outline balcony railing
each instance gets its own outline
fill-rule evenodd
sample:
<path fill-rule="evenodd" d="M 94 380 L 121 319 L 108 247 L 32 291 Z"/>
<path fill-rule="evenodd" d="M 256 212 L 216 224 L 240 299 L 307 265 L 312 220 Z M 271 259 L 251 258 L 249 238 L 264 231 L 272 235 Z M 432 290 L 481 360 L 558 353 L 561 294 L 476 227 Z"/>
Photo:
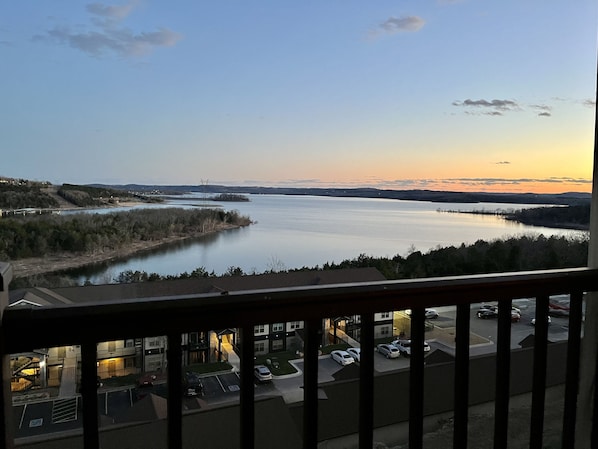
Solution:
<path fill-rule="evenodd" d="M 6 309 L 11 271 L 8 265 L 0 264 L 3 286 L 2 297 L 1 348 L 3 357 L 2 382 L 2 436 L 5 447 L 14 448 L 12 413 L 8 364 L 8 354 L 30 351 L 36 348 L 69 345 L 81 345 L 82 356 L 83 440 L 86 449 L 99 449 L 98 406 L 96 376 L 96 346 L 98 342 L 131 338 L 147 335 L 168 335 L 168 402 L 167 439 L 169 449 L 183 448 L 182 401 L 181 334 L 201 329 L 238 328 L 241 332 L 240 448 L 255 448 L 255 422 L 253 374 L 254 326 L 261 323 L 305 320 L 303 431 L 304 448 L 316 448 L 318 443 L 318 351 L 321 340 L 322 319 L 342 315 L 361 315 L 361 355 L 359 389 L 359 448 L 371 448 L 374 435 L 374 312 L 411 309 L 411 338 L 413 342 L 410 366 L 409 409 L 409 445 L 411 449 L 421 448 L 424 431 L 424 308 L 457 305 L 456 328 L 454 398 L 460 398 L 454 405 L 453 448 L 467 448 L 468 429 L 470 304 L 482 301 L 498 301 L 499 309 L 496 354 L 496 376 L 495 403 L 494 448 L 507 447 L 509 404 L 511 301 L 516 298 L 536 298 L 536 321 L 534 342 L 532 398 L 529 448 L 542 448 L 546 383 L 549 295 L 570 294 L 569 325 L 562 447 L 574 448 L 584 293 L 598 291 L 598 270 L 574 269 L 400 281 L 379 282 L 189 296 L 167 297 L 64 306 Z"/>

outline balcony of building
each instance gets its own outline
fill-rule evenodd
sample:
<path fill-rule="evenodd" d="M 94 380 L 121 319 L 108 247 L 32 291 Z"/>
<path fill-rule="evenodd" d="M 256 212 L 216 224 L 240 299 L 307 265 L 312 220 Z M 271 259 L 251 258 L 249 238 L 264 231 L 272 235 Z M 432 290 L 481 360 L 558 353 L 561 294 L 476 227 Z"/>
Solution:
<path fill-rule="evenodd" d="M 403 441 L 409 448 L 432 447 L 424 444 L 430 433 L 428 422 L 444 417 L 449 432 L 443 444 L 450 447 L 595 447 L 593 414 L 596 349 L 592 318 L 598 289 L 598 270 L 586 268 L 402 281 L 375 281 L 274 289 L 101 301 L 76 305 L 8 308 L 8 285 L 12 275 L 10 265 L 2 264 L 2 435 L 4 447 L 45 448 L 154 447 L 159 448 L 224 447 L 264 448 L 275 447 L 349 447 L 372 448 L 375 442 Z M 38 348 L 77 348 L 81 377 L 79 391 L 73 391 L 72 407 L 80 416 L 81 426 L 66 431 L 15 439 L 17 427 L 10 387 L 10 354 L 32 353 Z M 167 399 L 154 399 L 155 415 L 127 423 L 106 423 L 98 387 L 99 351 L 119 348 L 103 342 L 122 342 L 164 334 Z M 183 354 L 187 335 L 200 329 L 236 329 L 240 380 L 239 401 L 225 406 L 183 409 Z M 253 374 L 255 327 L 264 323 L 287 323 L 303 321 L 301 400 L 288 406 L 279 397 L 257 397 Z M 354 378 L 329 381 L 318 378 L 318 359 L 323 341 L 323 323 L 330 318 L 360 316 L 361 360 Z M 374 323 L 376 314 L 411 308 L 410 333 L 413 345 L 408 371 L 383 375 L 374 371 L 375 353 Z M 423 346 L 426 331 L 425 308 L 455 306 L 454 358 L 433 365 L 424 357 Z M 470 354 L 470 321 L 472 305 L 481 299 L 498 302 L 496 347 L 488 358 Z M 520 298 L 531 298 L 535 303 L 536 324 L 528 347 L 513 351 L 511 337 L 511 302 Z M 553 295 L 570 295 L 570 308 L 565 341 L 551 342 L 548 337 L 549 298 Z M 489 407 L 492 418 L 486 429 L 485 442 L 470 429 L 472 409 L 479 406 Z M 552 398 L 558 395 L 556 420 Z"/>

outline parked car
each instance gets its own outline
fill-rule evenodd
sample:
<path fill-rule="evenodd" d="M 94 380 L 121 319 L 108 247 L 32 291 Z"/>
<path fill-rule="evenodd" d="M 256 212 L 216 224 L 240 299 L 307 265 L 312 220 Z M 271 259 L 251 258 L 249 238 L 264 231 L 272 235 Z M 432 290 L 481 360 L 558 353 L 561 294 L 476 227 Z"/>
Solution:
<path fill-rule="evenodd" d="M 377 347 L 377 351 L 381 354 L 390 359 L 391 358 L 398 358 L 400 355 L 398 348 L 391 344 L 378 344 Z"/>
<path fill-rule="evenodd" d="M 204 391 L 203 383 L 198 373 L 192 372 L 186 372 L 185 375 L 183 388 L 184 395 L 188 397 L 194 397 L 199 395 L 203 395 Z"/>
<path fill-rule="evenodd" d="M 486 304 L 481 304 L 480 306 L 480 310 L 487 309 L 491 310 L 496 311 L 498 310 L 498 306 L 494 305 Z"/>
<path fill-rule="evenodd" d="M 267 382 L 272 381 L 273 377 L 271 372 L 267 366 L 263 365 L 257 365 L 254 369 L 254 375 L 256 378 L 258 382 Z"/>
<path fill-rule="evenodd" d="M 434 309 L 425 309 L 425 318 L 428 319 L 435 319 L 439 317 L 439 316 L 438 312 Z M 404 312 L 406 315 L 411 316 L 412 313 L 411 309 L 406 309 Z"/>
<path fill-rule="evenodd" d="M 547 316 L 547 322 L 549 326 L 551 323 L 551 317 L 549 316 Z M 531 324 L 535 326 L 536 322 L 536 318 L 534 318 L 531 320 Z"/>
<path fill-rule="evenodd" d="M 346 351 L 353 357 L 354 361 L 359 362 L 360 360 L 360 348 L 349 347 Z"/>
<path fill-rule="evenodd" d="M 434 309 L 426 309 L 425 312 L 425 318 L 428 319 L 437 319 L 439 316 L 438 312 Z"/>
<path fill-rule="evenodd" d="M 331 352 L 331 358 L 340 364 L 344 366 L 355 362 L 354 358 L 346 351 L 344 350 L 335 350 Z"/>
<path fill-rule="evenodd" d="M 511 322 L 519 322 L 521 318 L 521 314 L 518 312 L 514 310 L 512 310 L 511 313 Z"/>
<path fill-rule="evenodd" d="M 481 319 L 496 318 L 498 317 L 498 310 L 495 308 L 482 308 L 476 313 L 477 317 Z"/>
<path fill-rule="evenodd" d="M 399 351 L 403 356 L 411 356 L 411 340 L 407 339 L 400 339 L 398 340 L 394 340 L 392 343 Z M 430 345 L 424 341 L 424 352 L 429 352 L 431 349 Z"/>

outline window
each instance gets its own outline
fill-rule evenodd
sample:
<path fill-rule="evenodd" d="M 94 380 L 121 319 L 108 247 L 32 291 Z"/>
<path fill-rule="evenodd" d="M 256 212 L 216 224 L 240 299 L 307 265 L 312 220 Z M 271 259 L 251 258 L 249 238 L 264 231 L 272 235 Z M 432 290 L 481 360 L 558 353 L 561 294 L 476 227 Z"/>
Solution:
<path fill-rule="evenodd" d="M 161 341 L 159 338 L 155 338 L 153 339 L 148 339 L 147 342 L 147 346 L 151 348 L 160 347 L 161 345 Z"/>
<path fill-rule="evenodd" d="M 292 321 L 294 322 L 290 322 L 290 328 L 291 330 L 298 329 L 302 327 L 301 325 L 301 321 Z"/>
<path fill-rule="evenodd" d="M 271 350 L 273 351 L 277 351 L 284 350 L 284 340 L 282 339 L 273 339 L 271 343 Z"/>
<path fill-rule="evenodd" d="M 125 341 L 125 347 L 129 348 L 130 347 L 134 347 L 135 343 L 133 339 L 130 339 Z"/>
<path fill-rule="evenodd" d="M 389 336 L 390 334 L 390 326 L 382 326 L 380 329 L 380 335 L 385 336 Z"/>
<path fill-rule="evenodd" d="M 272 332 L 280 332 L 284 330 L 284 323 L 276 323 L 272 325 Z"/>
<path fill-rule="evenodd" d="M 265 353 L 266 349 L 265 344 L 265 342 L 261 341 L 263 342 L 255 342 L 254 345 L 254 352 L 257 353 Z"/>
<path fill-rule="evenodd" d="M 390 312 L 383 312 L 379 315 L 381 315 L 381 318 L 390 318 Z"/>
<path fill-rule="evenodd" d="M 134 368 L 135 366 L 135 359 L 133 358 L 126 358 L 125 361 L 125 368 Z"/>
<path fill-rule="evenodd" d="M 265 332 L 265 325 L 263 324 L 258 325 L 254 326 L 254 334 L 261 334 Z"/>

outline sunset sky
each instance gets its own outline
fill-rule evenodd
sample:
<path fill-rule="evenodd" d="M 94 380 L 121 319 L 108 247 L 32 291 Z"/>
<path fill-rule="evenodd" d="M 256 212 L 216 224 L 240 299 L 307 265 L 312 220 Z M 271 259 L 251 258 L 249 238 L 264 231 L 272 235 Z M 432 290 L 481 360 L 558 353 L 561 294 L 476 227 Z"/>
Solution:
<path fill-rule="evenodd" d="M 372 187 L 378 188 L 528 192 L 591 191 L 598 21 L 598 3 L 594 0 L 307 0 L 135 1 L 103 2 L 18 0 L 0 2 L 0 53 L 2 72 L 0 120 L 1 176 L 65 183 L 222 184 L 226 185 Z"/>

